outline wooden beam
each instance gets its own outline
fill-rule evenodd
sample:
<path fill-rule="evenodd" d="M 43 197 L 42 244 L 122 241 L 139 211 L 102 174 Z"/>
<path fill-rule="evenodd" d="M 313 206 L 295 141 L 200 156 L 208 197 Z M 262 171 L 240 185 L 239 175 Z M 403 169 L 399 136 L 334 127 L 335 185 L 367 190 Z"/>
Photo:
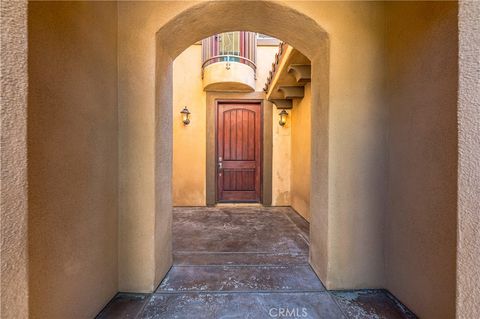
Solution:
<path fill-rule="evenodd" d="M 278 109 L 292 109 L 293 105 L 292 100 L 290 99 L 273 99 L 269 101 L 276 105 L 274 106 Z"/>
<path fill-rule="evenodd" d="M 298 84 L 299 83 L 306 83 L 311 81 L 311 65 L 303 64 L 291 64 L 288 68 L 288 73 L 289 73 L 293 74 Z"/>
<path fill-rule="evenodd" d="M 278 91 L 283 93 L 283 95 L 284 99 L 303 98 L 304 96 L 304 87 L 302 86 L 279 86 L 278 89 Z"/>

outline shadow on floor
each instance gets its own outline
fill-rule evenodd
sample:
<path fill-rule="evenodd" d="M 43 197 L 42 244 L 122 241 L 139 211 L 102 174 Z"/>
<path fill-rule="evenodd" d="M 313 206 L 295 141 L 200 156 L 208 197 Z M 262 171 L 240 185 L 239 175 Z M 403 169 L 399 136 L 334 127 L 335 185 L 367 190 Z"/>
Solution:
<path fill-rule="evenodd" d="M 386 318 L 417 318 L 385 290 L 327 291 L 308 263 L 309 224 L 290 207 L 229 207 L 213 207 L 175 208 L 173 215 L 173 233 L 174 265 L 153 294 L 117 294 L 96 319 L 115 318 L 182 318 L 256 318 Z"/>

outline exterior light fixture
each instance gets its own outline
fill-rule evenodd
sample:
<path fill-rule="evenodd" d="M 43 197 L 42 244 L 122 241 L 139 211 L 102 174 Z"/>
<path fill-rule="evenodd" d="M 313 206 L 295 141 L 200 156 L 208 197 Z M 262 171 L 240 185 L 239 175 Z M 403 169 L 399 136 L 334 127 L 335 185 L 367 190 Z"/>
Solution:
<path fill-rule="evenodd" d="M 188 125 L 190 123 L 190 119 L 189 118 L 190 112 L 187 107 L 186 105 L 181 112 L 180 112 L 182 116 L 182 123 L 183 121 L 184 125 Z"/>
<path fill-rule="evenodd" d="M 286 124 L 288 115 L 287 111 L 284 108 L 279 114 L 279 124 L 280 126 L 284 126 Z"/>

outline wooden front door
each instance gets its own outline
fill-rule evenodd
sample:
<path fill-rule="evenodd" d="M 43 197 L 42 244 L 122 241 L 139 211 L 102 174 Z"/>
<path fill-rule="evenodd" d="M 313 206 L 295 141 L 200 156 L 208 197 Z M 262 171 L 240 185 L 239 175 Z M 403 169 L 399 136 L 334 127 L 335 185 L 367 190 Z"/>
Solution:
<path fill-rule="evenodd" d="M 219 102 L 217 112 L 217 201 L 220 202 L 259 202 L 261 198 L 261 105 L 259 102 L 251 103 L 236 102 L 222 103 Z"/>

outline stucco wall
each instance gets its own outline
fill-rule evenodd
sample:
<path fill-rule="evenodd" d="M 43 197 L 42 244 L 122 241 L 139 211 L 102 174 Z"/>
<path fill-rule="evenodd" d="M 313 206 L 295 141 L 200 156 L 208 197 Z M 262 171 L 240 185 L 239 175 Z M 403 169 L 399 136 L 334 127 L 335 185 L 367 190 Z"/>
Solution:
<path fill-rule="evenodd" d="M 480 65 L 480 1 L 461 1 L 459 7 L 459 86 L 458 109 L 459 135 L 458 186 L 458 217 L 457 270 L 457 318 L 467 319 L 472 318 L 480 318 L 480 199 Z"/>
<path fill-rule="evenodd" d="M 28 284 L 27 227 L 27 150 L 26 146 L 27 114 L 27 1 L 0 1 L 0 7 L 0 53 L 1 123 L 0 127 L 1 157 L 0 171 L 1 175 L 0 190 L 1 199 L 0 228 L 1 243 L 0 252 L 1 271 L 0 280 L 0 318 L 11 319 L 28 318 Z"/>
<path fill-rule="evenodd" d="M 174 60 L 173 71 L 173 169 L 172 191 L 174 206 L 206 206 L 206 201 L 206 101 L 206 93 L 203 89 L 203 84 L 201 76 L 201 45 L 191 45 Z M 276 52 L 278 50 L 276 46 L 259 46 L 257 52 L 257 70 L 256 91 L 261 92 Z M 191 113 L 191 123 L 187 126 L 182 124 L 180 112 L 187 105 Z M 241 98 L 241 92 L 235 95 Z M 246 93 L 244 98 L 248 98 Z"/>
<path fill-rule="evenodd" d="M 152 291 L 160 279 L 156 278 L 156 273 L 166 273 L 170 266 L 171 234 L 164 233 L 165 228 L 169 230 L 171 210 L 165 207 L 157 207 L 155 192 L 157 184 L 155 172 L 155 130 L 157 123 L 155 108 L 156 91 L 155 82 L 156 59 L 155 54 L 156 50 L 155 35 L 160 25 L 172 18 L 172 14 L 187 6 L 188 2 L 169 2 L 171 3 L 120 1 L 118 5 L 118 90 L 119 150 L 119 291 Z M 165 208 L 164 217 L 158 224 L 161 234 L 155 233 L 156 217 Z M 161 264 L 157 264 L 155 255 L 157 251 L 164 254 Z M 164 156 L 169 159 L 172 155 L 167 152 L 171 144 L 166 144 Z M 173 70 L 163 73 L 162 77 L 171 79 Z M 167 189 L 171 187 L 170 181 L 164 185 L 157 186 Z M 162 118 L 173 116 L 173 110 L 168 114 L 162 114 Z M 165 242 L 156 245 L 157 236 Z M 173 85 L 164 90 L 173 90 Z M 165 167 L 165 171 L 171 171 L 170 167 Z M 168 99 L 171 92 L 165 92 Z M 169 191 L 165 191 L 167 197 Z M 167 143 L 169 138 L 165 137 Z"/>
<path fill-rule="evenodd" d="M 206 200 L 206 94 L 203 90 L 201 74 L 201 45 L 192 45 L 175 59 L 173 67 L 173 176 L 172 184 L 173 206 L 205 206 Z M 186 105 L 189 109 L 191 122 L 186 127 L 181 120 L 180 112 Z"/>
<path fill-rule="evenodd" d="M 257 51 L 257 71 L 256 76 L 257 78 L 256 83 L 256 87 L 255 91 L 262 92 L 266 82 L 267 77 L 268 77 L 272 67 L 273 61 L 274 63 L 275 55 L 278 51 L 278 46 L 267 46 L 259 45 Z"/>
<path fill-rule="evenodd" d="M 117 159 L 117 6 L 115 2 L 29 2 L 29 94 L 28 117 L 29 247 L 30 318 L 93 318 L 118 290 L 117 255 L 117 176 L 118 172 Z"/>
<path fill-rule="evenodd" d="M 328 158 L 328 176 L 321 177 L 312 186 L 311 202 L 312 208 L 310 233 L 312 241 L 318 242 L 318 248 L 325 244 L 324 236 L 328 236 L 325 249 L 311 248 L 311 256 L 315 269 L 329 289 L 375 288 L 384 286 L 383 232 L 386 191 L 386 124 L 387 110 L 385 106 L 383 89 L 384 83 L 384 5 L 379 2 L 292 2 L 287 5 L 307 14 L 321 25 L 329 33 L 329 74 L 312 57 L 312 117 L 316 119 L 312 126 L 312 154 L 311 171 L 313 176 L 321 169 L 321 162 Z M 318 104 L 318 98 L 314 92 L 314 87 L 325 73 L 329 76 L 329 101 L 327 115 L 323 111 L 324 103 Z M 326 133 L 322 130 L 325 115 L 328 117 L 328 152 L 316 146 Z M 319 198 L 323 197 L 326 191 L 328 195 L 328 209 L 316 206 Z M 328 190 L 321 183 L 321 179 L 328 179 Z"/>
<path fill-rule="evenodd" d="M 310 165 L 311 153 L 311 84 L 309 83 L 304 87 L 305 94 L 303 99 L 294 100 L 294 104 L 291 113 L 292 132 L 291 151 L 291 206 L 301 215 L 308 220 L 310 219 L 310 177 L 311 169 Z"/>
<path fill-rule="evenodd" d="M 388 209 L 386 215 L 385 246 L 386 287 L 421 318 L 453 318 L 455 314 L 455 276 L 457 161 L 457 119 L 456 115 L 458 71 L 457 64 L 457 2 L 436 2 L 414 3 L 390 3 L 386 4 L 387 52 L 386 75 L 388 95 L 389 119 L 389 186 Z"/>
<path fill-rule="evenodd" d="M 272 120 L 272 143 L 273 147 L 272 160 L 272 206 L 291 206 L 291 195 L 290 191 L 291 179 L 291 132 L 292 124 L 291 116 L 287 121 L 287 122 L 283 127 L 278 124 L 279 120 L 279 110 L 273 105 Z"/>

